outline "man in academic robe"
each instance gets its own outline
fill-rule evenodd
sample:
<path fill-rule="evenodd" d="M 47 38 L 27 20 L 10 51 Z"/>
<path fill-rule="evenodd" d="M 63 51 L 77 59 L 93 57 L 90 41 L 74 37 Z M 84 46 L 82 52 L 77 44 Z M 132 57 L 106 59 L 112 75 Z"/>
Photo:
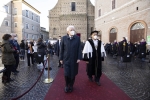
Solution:
<path fill-rule="evenodd" d="M 123 57 L 127 55 L 128 51 L 128 46 L 127 41 L 125 37 L 123 37 L 121 42 L 119 42 L 119 54 L 121 57 L 121 61 L 123 61 Z"/>
<path fill-rule="evenodd" d="M 102 41 L 101 41 L 97 39 L 98 33 L 98 31 L 94 31 L 92 32 L 91 33 L 91 39 L 90 39 L 87 41 L 86 41 L 82 54 L 83 52 L 83 60 L 86 60 L 87 62 L 87 74 L 90 81 L 93 82 L 93 75 L 95 76 L 94 79 L 94 80 L 97 84 L 98 86 L 102 85 L 100 83 L 100 78 L 102 74 L 102 60 L 104 60 L 104 58 L 102 57 L 106 56 L 106 54 Z"/>
<path fill-rule="evenodd" d="M 114 40 L 114 42 L 112 46 L 113 54 L 113 55 L 117 55 L 118 49 L 118 44 L 116 40 Z"/>
<path fill-rule="evenodd" d="M 129 41 L 128 42 L 128 54 L 132 55 L 133 53 L 134 48 L 132 43 Z"/>
<path fill-rule="evenodd" d="M 147 45 L 146 47 L 147 44 L 145 40 L 143 39 L 142 39 L 139 46 L 139 58 L 141 58 L 143 62 L 144 60 L 145 62 L 147 47 L 146 49 Z"/>
<path fill-rule="evenodd" d="M 59 57 L 60 59 L 61 64 L 63 64 L 64 70 L 65 79 L 66 83 L 65 90 L 66 93 L 74 91 L 73 90 L 73 86 L 75 81 L 75 77 L 78 73 L 78 63 L 80 62 L 82 54 L 81 56 L 81 49 L 80 45 L 81 41 L 80 42 L 80 37 L 74 34 L 76 33 L 75 30 L 74 26 L 68 26 L 67 29 L 67 35 L 63 36 L 61 40 L 60 53 Z"/>

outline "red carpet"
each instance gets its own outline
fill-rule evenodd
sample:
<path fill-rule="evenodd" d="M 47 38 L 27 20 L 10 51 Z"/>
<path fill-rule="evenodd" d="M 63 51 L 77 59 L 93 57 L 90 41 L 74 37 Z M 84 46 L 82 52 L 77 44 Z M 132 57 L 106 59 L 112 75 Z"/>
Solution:
<path fill-rule="evenodd" d="M 64 90 L 65 83 L 64 76 L 64 70 L 62 69 L 60 69 L 56 77 L 45 98 L 45 100 L 131 100 L 130 97 L 129 97 L 119 88 L 109 79 L 103 74 L 101 78 L 101 85 L 103 86 L 97 86 L 95 82 L 90 82 L 87 77 L 85 69 L 85 63 L 83 62 L 82 61 L 79 65 L 79 73 L 76 77 L 76 80 L 74 86 L 74 91 L 71 93 L 65 93 Z"/>

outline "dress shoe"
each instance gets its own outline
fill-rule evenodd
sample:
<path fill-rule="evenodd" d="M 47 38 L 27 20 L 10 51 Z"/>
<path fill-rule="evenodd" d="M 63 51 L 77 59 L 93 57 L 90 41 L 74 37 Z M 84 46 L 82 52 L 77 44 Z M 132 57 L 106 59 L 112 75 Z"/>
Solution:
<path fill-rule="evenodd" d="M 65 93 L 68 93 L 69 92 L 69 88 L 67 87 L 65 87 Z"/>
<path fill-rule="evenodd" d="M 15 75 L 19 74 L 17 72 L 13 72 L 14 76 Z"/>
<path fill-rule="evenodd" d="M 2 80 L 2 83 L 5 83 L 3 84 L 13 82 L 14 80 L 10 78 L 11 79 L 6 80 Z"/>
<path fill-rule="evenodd" d="M 7 80 L 2 80 L 2 83 L 7 83 Z"/>
<path fill-rule="evenodd" d="M 69 92 L 72 92 L 73 91 L 73 87 L 70 87 L 69 90 Z"/>
<path fill-rule="evenodd" d="M 48 70 L 48 68 L 45 68 L 45 70 Z M 51 66 L 50 69 L 51 70 L 52 70 Z"/>
<path fill-rule="evenodd" d="M 96 82 L 97 85 L 100 86 L 101 86 L 100 82 Z"/>
<path fill-rule="evenodd" d="M 14 72 L 19 73 L 19 71 L 17 70 Z"/>
<path fill-rule="evenodd" d="M 6 82 L 13 82 L 14 80 L 15 79 L 11 79 L 11 78 Z"/>
<path fill-rule="evenodd" d="M 90 76 L 89 79 L 92 83 L 93 81 L 93 80 Z"/>

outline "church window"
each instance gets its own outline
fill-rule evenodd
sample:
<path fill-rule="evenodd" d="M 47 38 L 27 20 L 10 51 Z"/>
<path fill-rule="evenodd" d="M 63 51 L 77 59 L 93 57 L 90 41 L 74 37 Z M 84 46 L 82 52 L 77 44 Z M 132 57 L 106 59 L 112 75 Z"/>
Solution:
<path fill-rule="evenodd" d="M 75 2 L 71 2 L 71 11 L 75 11 L 76 9 L 76 3 Z"/>

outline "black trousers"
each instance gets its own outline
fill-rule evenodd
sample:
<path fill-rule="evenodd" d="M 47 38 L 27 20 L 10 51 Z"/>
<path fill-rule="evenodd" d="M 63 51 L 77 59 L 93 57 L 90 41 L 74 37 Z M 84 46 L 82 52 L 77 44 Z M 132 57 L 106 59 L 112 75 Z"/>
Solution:
<path fill-rule="evenodd" d="M 14 65 L 5 65 L 3 66 L 7 69 L 3 72 L 2 80 L 10 80 L 11 72 L 13 68 Z"/>
<path fill-rule="evenodd" d="M 30 66 L 30 57 L 33 65 L 34 64 L 33 55 L 34 54 L 27 54 L 27 56 L 28 66 Z"/>
<path fill-rule="evenodd" d="M 57 66 L 62 67 L 63 67 L 63 64 L 60 63 L 60 59 L 59 61 L 59 65 Z"/>
<path fill-rule="evenodd" d="M 73 78 L 71 78 L 67 76 L 65 76 L 66 87 L 73 87 L 75 81 L 75 77 Z"/>
<path fill-rule="evenodd" d="M 19 54 L 16 54 L 15 57 L 16 63 L 13 67 L 12 72 L 16 72 L 19 64 Z"/>
<path fill-rule="evenodd" d="M 93 78 L 92 76 L 94 75 L 94 80 L 95 82 L 99 82 L 100 80 L 100 78 L 102 74 L 102 69 L 101 68 L 97 69 L 98 71 L 97 70 L 98 75 L 96 77 L 96 75 L 91 72 L 95 72 L 95 69 L 92 67 L 90 67 L 90 64 L 87 64 L 87 69 L 86 67 L 87 74 L 89 78 Z"/>
<path fill-rule="evenodd" d="M 36 62 L 37 64 L 37 56 L 38 56 L 37 52 L 34 52 L 33 56 L 34 60 L 34 64 Z"/>
<path fill-rule="evenodd" d="M 100 76 L 95 76 L 94 79 L 95 82 L 99 82 L 100 80 Z M 92 76 L 88 75 L 89 78 L 92 78 Z"/>

